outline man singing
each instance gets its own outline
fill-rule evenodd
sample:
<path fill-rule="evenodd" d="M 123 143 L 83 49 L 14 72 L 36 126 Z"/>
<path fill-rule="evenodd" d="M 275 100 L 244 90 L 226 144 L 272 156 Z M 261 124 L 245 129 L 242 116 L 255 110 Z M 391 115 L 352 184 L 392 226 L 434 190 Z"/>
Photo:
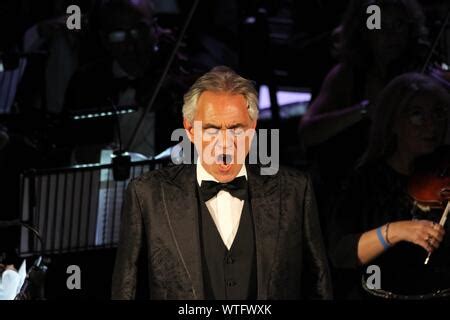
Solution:
<path fill-rule="evenodd" d="M 141 252 L 147 256 L 150 299 L 217 299 L 221 300 L 266 299 L 331 299 L 331 282 L 318 220 L 315 200 L 309 177 L 303 173 L 281 168 L 274 175 L 262 175 L 259 166 L 245 164 L 253 136 L 246 134 L 256 128 L 258 114 L 257 95 L 252 83 L 225 67 L 217 67 L 198 79 L 184 97 L 184 127 L 199 156 L 196 165 L 184 164 L 147 173 L 133 180 L 128 186 L 124 203 L 120 239 L 113 278 L 112 299 L 131 299 L 135 297 L 138 258 Z"/>

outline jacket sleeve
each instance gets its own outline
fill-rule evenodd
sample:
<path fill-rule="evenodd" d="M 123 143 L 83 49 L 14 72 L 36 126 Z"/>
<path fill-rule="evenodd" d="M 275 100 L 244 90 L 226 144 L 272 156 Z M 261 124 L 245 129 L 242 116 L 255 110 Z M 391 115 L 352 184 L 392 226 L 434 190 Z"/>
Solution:
<path fill-rule="evenodd" d="M 122 209 L 122 216 L 119 245 L 117 251 L 112 283 L 112 299 L 117 300 L 127 300 L 135 298 L 138 259 L 140 254 L 143 240 L 143 229 L 142 210 L 136 190 L 135 181 L 131 181 L 127 188 Z"/>
<path fill-rule="evenodd" d="M 367 188 L 367 184 L 359 173 L 356 173 L 346 182 L 339 195 L 334 203 L 329 215 L 329 221 L 326 225 L 327 233 L 327 237 L 328 253 L 332 266 L 339 269 L 351 269 L 356 270 L 360 265 L 357 250 L 359 239 L 365 230 L 362 217 L 371 215 L 365 208 L 368 206 L 363 204 L 368 202 L 367 195 L 372 193 Z"/>
<path fill-rule="evenodd" d="M 306 299 L 332 299 L 332 285 L 330 272 L 325 248 L 319 221 L 316 201 L 312 186 L 311 180 L 308 176 L 303 198 L 304 225 L 303 223 L 304 245 L 304 271 L 302 276 L 303 280 L 302 296 Z"/>

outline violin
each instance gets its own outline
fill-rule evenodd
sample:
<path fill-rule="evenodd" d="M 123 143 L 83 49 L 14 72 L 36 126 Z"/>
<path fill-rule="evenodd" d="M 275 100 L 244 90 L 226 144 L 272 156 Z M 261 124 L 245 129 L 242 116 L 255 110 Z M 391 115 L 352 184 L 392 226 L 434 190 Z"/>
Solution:
<path fill-rule="evenodd" d="M 446 203 L 450 197 L 449 193 L 450 189 L 450 147 L 442 147 L 432 154 L 421 159 L 414 174 L 410 178 L 408 186 L 408 193 L 413 199 L 418 207 L 425 211 L 442 208 Z"/>
<path fill-rule="evenodd" d="M 408 186 L 408 193 L 413 200 L 416 207 L 424 211 L 429 211 L 432 209 L 442 209 L 443 211 L 439 224 L 443 227 L 445 225 L 450 209 L 450 147 L 444 147 L 431 155 L 426 157 L 420 169 L 411 177 Z M 436 50 L 437 45 L 443 35 L 446 28 L 450 20 L 450 8 L 448 8 L 444 20 L 438 33 L 433 43 L 422 68 L 422 73 L 426 73 L 437 81 L 450 92 L 450 72 L 447 64 L 443 64 L 439 65 L 431 62 Z M 424 262 L 424 264 L 428 264 L 431 254 L 430 252 Z"/>
<path fill-rule="evenodd" d="M 415 205 L 423 211 L 429 211 L 432 209 L 442 209 L 443 211 L 439 224 L 444 227 L 450 208 L 450 148 L 445 147 L 441 149 L 419 161 L 418 170 L 412 175 L 408 184 L 408 193 L 414 202 Z M 424 264 L 428 263 L 431 253 L 430 253 L 425 260 Z"/>

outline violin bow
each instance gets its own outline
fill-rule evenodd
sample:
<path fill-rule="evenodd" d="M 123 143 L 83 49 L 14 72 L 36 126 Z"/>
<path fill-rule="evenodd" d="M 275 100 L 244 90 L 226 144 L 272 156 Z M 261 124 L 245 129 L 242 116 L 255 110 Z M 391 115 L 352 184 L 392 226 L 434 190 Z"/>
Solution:
<path fill-rule="evenodd" d="M 434 40 L 430 50 L 429 51 L 424 64 L 422 67 L 421 74 L 425 73 L 433 55 L 440 40 L 445 30 L 449 20 L 450 16 L 450 7 L 449 9 L 448 7 L 447 12 L 441 27 L 438 33 L 438 34 Z"/>
<path fill-rule="evenodd" d="M 144 111 L 140 117 L 135 128 L 127 145 L 125 150 L 130 150 L 134 144 L 137 138 L 137 136 L 145 120 L 145 116 L 153 109 L 157 97 L 167 76 L 178 51 L 181 45 L 187 30 L 196 11 L 199 4 L 200 0 L 194 0 L 190 10 L 184 24 L 169 58 L 166 64 L 163 72 L 160 78 Z"/>
<path fill-rule="evenodd" d="M 447 201 L 447 204 L 442 216 L 440 220 L 439 225 L 444 226 L 447 219 L 448 214 L 450 210 L 450 201 Z M 430 252 L 424 262 L 425 265 L 427 265 L 429 261 L 431 254 L 431 252 Z"/>

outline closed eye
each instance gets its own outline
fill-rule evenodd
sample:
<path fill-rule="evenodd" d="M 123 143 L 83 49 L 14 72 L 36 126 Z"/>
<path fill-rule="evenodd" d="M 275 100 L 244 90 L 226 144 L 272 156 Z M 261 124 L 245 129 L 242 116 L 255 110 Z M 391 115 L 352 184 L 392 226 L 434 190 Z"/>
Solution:
<path fill-rule="evenodd" d="M 233 134 L 236 135 L 241 135 L 243 134 L 245 130 L 241 127 L 236 127 L 238 128 L 231 129 Z"/>
<path fill-rule="evenodd" d="M 219 129 L 217 128 L 213 128 L 212 127 L 204 129 L 204 133 L 208 135 L 217 135 L 219 133 Z"/>

